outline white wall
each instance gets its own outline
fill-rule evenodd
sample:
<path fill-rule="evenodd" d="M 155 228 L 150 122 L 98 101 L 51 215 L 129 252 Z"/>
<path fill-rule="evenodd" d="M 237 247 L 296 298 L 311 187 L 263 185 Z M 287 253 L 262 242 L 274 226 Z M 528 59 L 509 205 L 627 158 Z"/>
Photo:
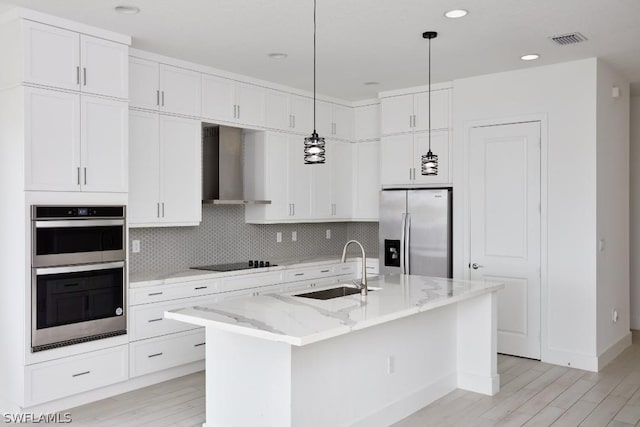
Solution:
<path fill-rule="evenodd" d="M 636 329 L 640 329 L 640 224 L 638 220 L 640 217 L 640 165 L 640 132 L 640 97 L 631 97 L 630 122 L 630 168 L 630 235 L 631 239 L 630 246 L 630 254 L 631 260 L 630 264 L 631 282 L 630 298 L 631 312 L 631 328 Z"/>
<path fill-rule="evenodd" d="M 597 232 L 598 243 L 597 250 L 597 355 L 601 355 L 625 337 L 629 338 L 630 321 L 629 306 L 629 140 L 629 96 L 630 90 L 628 81 L 603 61 L 598 60 L 597 67 Z M 618 87 L 620 94 L 617 99 L 612 96 L 613 86 Z M 614 309 L 618 314 L 618 321 L 614 323 L 612 315 Z"/>
<path fill-rule="evenodd" d="M 597 60 L 593 58 L 584 60 L 476 77 L 454 81 L 453 113 L 454 153 L 454 205 L 463 209 L 454 209 L 454 277 L 465 277 L 468 273 L 468 227 L 465 219 L 466 155 L 465 150 L 466 140 L 465 127 L 474 121 L 511 119 L 517 121 L 525 116 L 543 118 L 542 173 L 543 242 L 542 301 L 542 359 L 548 362 L 597 370 L 596 337 L 596 83 Z"/>

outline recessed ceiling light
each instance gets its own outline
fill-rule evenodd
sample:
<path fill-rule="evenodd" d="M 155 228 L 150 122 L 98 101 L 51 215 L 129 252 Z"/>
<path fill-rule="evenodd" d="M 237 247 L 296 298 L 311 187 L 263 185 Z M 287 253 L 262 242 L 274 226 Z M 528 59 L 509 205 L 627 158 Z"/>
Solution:
<path fill-rule="evenodd" d="M 375 86 L 380 85 L 380 82 L 374 81 L 367 81 L 369 82 L 365 82 L 364 85 L 369 86 Z"/>
<path fill-rule="evenodd" d="M 526 54 L 528 55 L 523 55 L 521 58 L 522 60 L 527 61 L 536 60 L 540 58 L 540 55 L 536 54 Z"/>
<path fill-rule="evenodd" d="M 288 56 L 288 54 L 284 53 L 269 53 L 268 56 L 269 58 L 274 59 L 286 59 Z"/>
<path fill-rule="evenodd" d="M 451 19 L 460 18 L 465 16 L 469 13 L 468 12 L 467 10 L 459 9 L 455 9 L 446 12 L 445 15 L 447 18 L 453 18 Z"/>
<path fill-rule="evenodd" d="M 140 9 L 135 6 L 121 5 L 115 7 L 115 11 L 122 14 L 130 14 L 130 15 L 139 13 Z"/>

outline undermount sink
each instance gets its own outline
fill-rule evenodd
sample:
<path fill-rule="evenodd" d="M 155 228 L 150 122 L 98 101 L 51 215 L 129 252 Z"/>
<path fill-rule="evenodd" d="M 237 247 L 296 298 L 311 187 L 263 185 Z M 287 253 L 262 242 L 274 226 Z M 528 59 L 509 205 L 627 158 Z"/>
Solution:
<path fill-rule="evenodd" d="M 339 287 L 294 295 L 294 296 L 298 297 L 302 297 L 323 300 L 325 300 L 352 295 L 361 293 L 360 289 L 350 286 L 341 286 Z M 369 288 L 369 292 L 376 290 Z"/>

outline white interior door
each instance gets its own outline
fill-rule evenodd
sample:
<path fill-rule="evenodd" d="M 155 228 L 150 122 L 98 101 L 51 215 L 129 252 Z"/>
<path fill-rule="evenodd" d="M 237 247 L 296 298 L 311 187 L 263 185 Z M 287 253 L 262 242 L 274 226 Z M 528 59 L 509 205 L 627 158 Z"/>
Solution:
<path fill-rule="evenodd" d="M 540 360 L 540 122 L 531 122 L 473 128 L 470 133 L 469 182 L 470 225 L 470 277 L 474 280 L 496 281 L 504 283 L 507 287 L 498 293 L 498 352 Z"/>

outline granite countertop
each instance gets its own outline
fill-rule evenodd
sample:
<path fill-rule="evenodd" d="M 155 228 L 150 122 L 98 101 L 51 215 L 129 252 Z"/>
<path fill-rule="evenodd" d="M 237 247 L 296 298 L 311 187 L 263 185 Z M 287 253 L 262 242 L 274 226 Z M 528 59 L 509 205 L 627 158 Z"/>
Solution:
<path fill-rule="evenodd" d="M 276 266 L 257 268 L 249 268 L 242 270 L 223 272 L 218 272 L 203 270 L 187 269 L 175 271 L 158 271 L 135 273 L 131 273 L 129 277 L 129 286 L 133 288 L 176 283 L 193 280 L 205 280 L 233 276 L 284 270 L 288 268 L 301 268 L 340 262 L 340 256 L 327 256 L 325 257 L 312 257 L 281 260 L 274 260 L 273 262 Z M 354 263 L 359 260 L 359 257 L 352 257 L 347 260 Z"/>
<path fill-rule="evenodd" d="M 369 283 L 370 293 L 364 301 L 359 294 L 327 300 L 318 300 L 294 296 L 305 291 L 270 294 L 229 300 L 210 305 L 192 307 L 165 312 L 165 317 L 188 323 L 301 346 L 412 315 L 502 289 L 505 285 L 495 282 L 480 282 L 409 275 L 386 275 L 370 278 Z"/>

